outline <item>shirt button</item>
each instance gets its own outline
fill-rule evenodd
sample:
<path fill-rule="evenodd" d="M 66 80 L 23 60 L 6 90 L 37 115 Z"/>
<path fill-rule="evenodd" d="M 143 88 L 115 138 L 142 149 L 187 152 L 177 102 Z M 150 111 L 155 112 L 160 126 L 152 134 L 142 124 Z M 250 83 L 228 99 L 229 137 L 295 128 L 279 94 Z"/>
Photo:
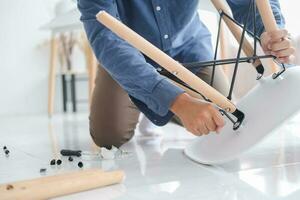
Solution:
<path fill-rule="evenodd" d="M 156 8 L 157 11 L 160 11 L 161 9 L 160 5 L 159 7 L 158 5 Z"/>
<path fill-rule="evenodd" d="M 169 37 L 166 33 L 164 36 L 164 39 L 168 39 Z"/>

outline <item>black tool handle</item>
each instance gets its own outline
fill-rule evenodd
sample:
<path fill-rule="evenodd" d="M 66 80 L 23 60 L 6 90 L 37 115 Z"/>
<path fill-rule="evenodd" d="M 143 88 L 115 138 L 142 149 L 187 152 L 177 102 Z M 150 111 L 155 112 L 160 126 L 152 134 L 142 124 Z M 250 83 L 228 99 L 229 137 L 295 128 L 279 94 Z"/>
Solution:
<path fill-rule="evenodd" d="M 60 152 L 62 156 L 75 156 L 79 157 L 83 154 L 80 154 L 83 152 L 80 150 L 74 150 L 62 149 Z"/>

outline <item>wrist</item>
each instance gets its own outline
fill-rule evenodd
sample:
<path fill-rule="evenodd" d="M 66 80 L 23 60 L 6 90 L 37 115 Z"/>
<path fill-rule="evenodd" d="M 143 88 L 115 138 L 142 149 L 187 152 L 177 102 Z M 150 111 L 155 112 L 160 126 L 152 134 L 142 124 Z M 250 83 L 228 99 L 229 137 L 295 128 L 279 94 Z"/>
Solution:
<path fill-rule="evenodd" d="M 171 111 L 178 116 L 183 108 L 184 108 L 187 103 L 190 102 L 192 97 L 185 92 L 181 94 L 176 97 L 170 108 Z"/>

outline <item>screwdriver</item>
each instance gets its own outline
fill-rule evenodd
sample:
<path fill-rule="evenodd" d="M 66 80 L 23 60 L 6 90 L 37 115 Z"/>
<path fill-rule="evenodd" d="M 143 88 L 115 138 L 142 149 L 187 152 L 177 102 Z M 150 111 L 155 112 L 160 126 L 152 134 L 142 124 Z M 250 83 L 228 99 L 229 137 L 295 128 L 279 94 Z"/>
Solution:
<path fill-rule="evenodd" d="M 81 151 L 83 150 L 74 150 L 66 149 L 62 149 L 60 152 L 62 156 L 71 156 L 82 157 L 80 156 L 85 155 L 96 156 L 100 154 L 92 153 L 86 153 Z"/>

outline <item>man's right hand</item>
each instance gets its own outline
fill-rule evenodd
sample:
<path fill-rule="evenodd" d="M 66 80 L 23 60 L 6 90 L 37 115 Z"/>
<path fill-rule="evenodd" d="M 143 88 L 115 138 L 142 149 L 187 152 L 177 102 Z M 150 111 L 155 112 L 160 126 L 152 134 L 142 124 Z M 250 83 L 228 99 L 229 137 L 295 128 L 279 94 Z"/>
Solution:
<path fill-rule="evenodd" d="M 200 136 L 209 134 L 211 132 L 215 132 L 219 133 L 219 132 L 225 124 L 224 120 L 222 116 L 219 111 L 212 106 L 212 104 L 201 101 L 191 96 L 186 93 L 183 93 L 176 98 L 171 107 L 171 111 L 178 116 L 181 120 L 184 126 L 187 130 L 195 135 Z"/>

